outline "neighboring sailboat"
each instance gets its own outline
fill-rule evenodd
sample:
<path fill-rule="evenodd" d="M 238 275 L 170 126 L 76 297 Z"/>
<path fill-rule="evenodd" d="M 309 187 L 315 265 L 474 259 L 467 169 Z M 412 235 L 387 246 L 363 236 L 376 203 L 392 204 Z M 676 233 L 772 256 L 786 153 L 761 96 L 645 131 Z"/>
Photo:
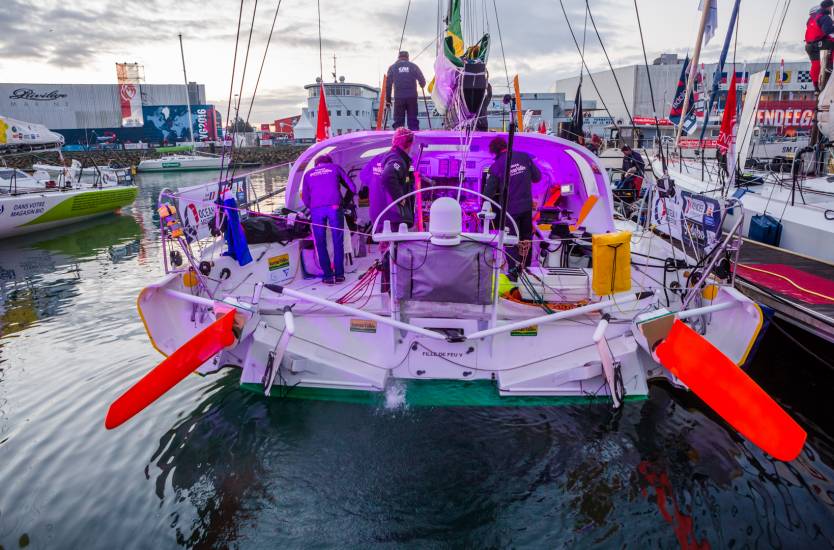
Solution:
<path fill-rule="evenodd" d="M 744 218 L 743 235 L 754 240 L 829 262 L 834 262 L 834 195 L 827 177 L 805 178 L 801 173 L 801 163 L 797 163 L 794 172 L 786 174 L 744 169 L 751 154 L 759 101 L 766 74 L 763 70 L 750 76 L 740 116 L 734 124 L 733 136 L 722 134 L 727 140 L 725 146 L 728 150 L 726 167 L 716 160 L 669 158 L 668 175 L 678 189 L 723 200 L 729 197 L 737 198 L 742 203 Z M 827 102 L 834 102 L 834 89 L 827 87 L 820 98 L 820 129 L 824 135 L 834 136 L 834 127 L 829 130 L 825 116 Z M 725 219 L 725 230 L 737 221 L 740 214 L 737 208 Z M 732 107 L 725 110 L 725 123 L 735 118 L 736 110 Z M 658 159 L 654 163 L 655 172 L 662 173 L 661 163 Z M 727 37 L 728 41 L 735 29 L 730 25 Z"/>
<path fill-rule="evenodd" d="M 188 119 L 187 124 L 190 141 L 190 146 L 180 146 L 169 148 L 158 148 L 157 151 L 163 153 L 161 157 L 144 159 L 137 165 L 137 171 L 144 172 L 193 171 L 200 170 L 220 170 L 228 166 L 230 159 L 224 155 L 220 156 L 196 151 L 193 130 L 193 123 L 188 82 L 181 33 L 179 39 L 185 84 L 187 112 Z"/>

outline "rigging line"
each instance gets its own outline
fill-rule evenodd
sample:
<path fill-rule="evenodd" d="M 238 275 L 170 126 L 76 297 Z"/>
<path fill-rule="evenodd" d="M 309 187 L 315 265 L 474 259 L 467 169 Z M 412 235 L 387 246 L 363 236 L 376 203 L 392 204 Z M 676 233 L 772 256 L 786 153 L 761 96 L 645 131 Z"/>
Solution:
<path fill-rule="evenodd" d="M 507 66 L 505 53 L 504 49 L 501 29 L 500 24 L 500 19 L 498 14 L 496 0 L 493 0 L 493 5 L 499 38 L 499 42 L 501 49 L 503 64 L 504 67 L 507 85 L 508 90 L 511 90 L 510 80 Z"/>
<path fill-rule="evenodd" d="M 411 0 L 409 0 L 408 3 L 404 21 L 400 40 L 399 45 L 399 50 L 397 51 L 402 51 L 402 46 L 404 38 L 404 34 L 406 29 L 407 24 L 410 10 L 411 2 Z"/>
<path fill-rule="evenodd" d="M 591 22 L 604 54 L 615 82 L 629 120 L 632 126 L 634 126 L 634 121 L 625 99 L 624 94 L 615 70 L 605 47 L 602 39 L 597 27 L 592 13 L 590 9 L 589 0 L 586 0 L 586 5 Z"/>
<path fill-rule="evenodd" d="M 589 9 L 588 8 L 588 4 L 586 3 L 585 17 L 584 21 L 582 46 L 581 55 L 584 58 L 586 47 L 587 28 L 588 16 Z M 580 86 L 583 80 L 583 72 L 580 66 Z"/>
<path fill-rule="evenodd" d="M 783 29 L 786 16 L 792 0 L 786 0 L 782 16 L 774 36 L 772 45 L 766 66 L 770 66 L 777 47 L 779 38 Z M 754 125 L 751 124 L 745 131 L 742 143 L 745 142 Z M 755 105 L 758 105 L 763 91 L 763 85 L 759 90 L 757 97 L 754 97 Z M 736 161 L 740 160 L 741 152 L 736 150 Z M 741 170 L 745 169 L 741 166 Z M 735 169 L 738 169 L 737 164 Z"/>
<path fill-rule="evenodd" d="M 248 125 L 260 80 L 267 56 L 277 19 L 278 14 L 281 6 L 282 0 L 278 0 L 271 27 L 266 44 L 255 85 L 250 102 L 249 108 L 247 113 L 246 122 Z"/>
<path fill-rule="evenodd" d="M 238 97 L 236 104 L 236 119 L 239 118 L 239 110 L 240 104 L 243 94 L 243 90 L 247 68 L 256 15 L 258 0 L 254 0 L 252 19 L 250 25 L 249 35 L 244 59 L 244 63 L 242 71 Z M 230 149 L 230 159 L 235 147 L 235 138 L 238 132 L 237 119 L 233 128 L 233 137 Z M 237 169 L 232 167 L 231 161 L 226 172 L 227 176 L 231 174 L 233 178 L 236 170 Z M 245 124 L 243 129 L 245 133 Z"/>
<path fill-rule="evenodd" d="M 226 121 L 228 125 L 233 96 L 234 78 L 236 70 L 236 64 L 240 34 L 240 30 L 244 0 L 240 0 L 240 4 L 239 17 L 238 21 L 236 38 L 234 52 L 232 71 L 226 115 Z"/>
<path fill-rule="evenodd" d="M 582 65 L 587 73 L 594 89 L 602 104 L 605 111 L 618 131 L 622 130 L 609 109 L 588 67 L 578 41 L 570 23 L 564 4 L 564 0 L 559 0 L 566 23 L 575 45 L 580 55 Z"/>
<path fill-rule="evenodd" d="M 321 21 L 320 0 L 317 0 L 317 13 L 318 35 L 319 54 L 320 66 L 320 84 L 324 85 L 323 84 L 323 59 L 322 54 L 323 48 L 322 44 Z"/>
<path fill-rule="evenodd" d="M 661 131 L 659 125 L 658 115 L 651 77 L 651 72 L 648 63 L 647 55 L 642 27 L 637 0 L 634 0 L 634 5 L 642 49 L 649 87 L 651 102 L 654 116 L 656 133 L 659 141 L 661 135 Z M 667 172 L 668 168 L 665 156 L 663 152 L 663 147 L 659 146 L 662 168 L 664 172 L 664 176 Z"/>

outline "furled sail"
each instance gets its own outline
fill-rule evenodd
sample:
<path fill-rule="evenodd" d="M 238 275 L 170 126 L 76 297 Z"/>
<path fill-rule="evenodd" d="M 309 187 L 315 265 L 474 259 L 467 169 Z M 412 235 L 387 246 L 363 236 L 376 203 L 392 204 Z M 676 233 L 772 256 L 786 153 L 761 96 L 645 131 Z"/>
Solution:
<path fill-rule="evenodd" d="M 435 76 L 429 87 L 436 110 L 447 119 L 447 127 L 454 127 L 463 121 L 470 120 L 478 115 L 478 109 L 473 107 L 473 99 L 477 94 L 466 97 L 465 90 L 486 90 L 487 75 L 485 68 L 489 52 L 490 36 L 486 34 L 475 44 L 466 49 L 462 35 L 461 0 L 450 0 L 446 23 L 446 30 L 442 46 L 438 50 L 435 62 Z"/>

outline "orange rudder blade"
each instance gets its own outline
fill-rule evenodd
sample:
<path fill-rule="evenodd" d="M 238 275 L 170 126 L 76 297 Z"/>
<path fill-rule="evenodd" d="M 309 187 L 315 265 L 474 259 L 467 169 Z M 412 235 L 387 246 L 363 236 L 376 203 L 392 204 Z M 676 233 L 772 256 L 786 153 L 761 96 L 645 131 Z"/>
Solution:
<path fill-rule="evenodd" d="M 232 309 L 198 333 L 148 373 L 110 405 L 105 421 L 105 427 L 109 430 L 119 426 L 143 410 L 221 350 L 235 342 L 233 329 L 236 310 Z"/>
<path fill-rule="evenodd" d="M 790 461 L 796 458 L 803 448 L 807 434 L 778 404 L 739 367 L 708 341 L 681 321 L 676 319 L 668 336 L 655 350 L 661 363 L 683 382 L 700 398 L 735 429 L 760 448 L 779 460 Z"/>

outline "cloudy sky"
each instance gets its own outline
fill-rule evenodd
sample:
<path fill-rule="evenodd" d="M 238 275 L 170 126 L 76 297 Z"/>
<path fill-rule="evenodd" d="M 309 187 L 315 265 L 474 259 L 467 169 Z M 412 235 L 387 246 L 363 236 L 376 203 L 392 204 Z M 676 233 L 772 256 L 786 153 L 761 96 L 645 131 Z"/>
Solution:
<path fill-rule="evenodd" d="M 177 34 L 183 33 L 189 79 L 204 83 L 209 101 L 226 110 L 241 0 L 0 0 L 0 73 L 4 82 L 35 83 L 115 83 L 115 63 L 124 61 L 144 64 L 147 83 L 181 83 L 182 77 Z M 473 15 L 464 14 L 467 36 L 489 30 L 493 36 L 490 70 L 496 91 L 506 82 L 495 14 L 497 8 L 509 75 L 519 73 L 523 91 L 549 91 L 556 78 L 579 74 L 579 56 L 570 35 L 558 0 L 495 0 L 461 0 Z M 335 53 L 338 74 L 350 81 L 377 84 L 398 50 L 409 0 L 320 0 L 325 77 L 330 78 Z M 251 117 L 256 123 L 298 113 L 306 98 L 302 86 L 319 75 L 319 46 L 315 0 L 282 0 Z M 808 10 L 815 2 L 788 0 L 742 0 L 737 60 L 766 60 L 782 6 L 790 4 L 775 56 L 787 61 L 804 59 L 803 36 Z M 638 0 L 649 60 L 664 52 L 687 53 L 692 47 L 698 23 L 698 0 Z M 590 0 L 590 8 L 614 66 L 643 61 L 633 0 Z M 438 21 L 438 0 L 412 0 L 402 44 L 426 73 L 431 75 Z M 278 0 L 257 0 L 247 71 L 243 89 L 244 107 L 249 104 Z M 706 62 L 717 59 L 733 0 L 719 0 L 719 32 L 704 52 Z M 235 94 L 238 86 L 256 0 L 244 0 Z M 593 71 L 608 66 L 589 22 L 585 56 Z M 585 0 L 564 0 L 571 23 L 581 42 L 585 21 Z"/>

